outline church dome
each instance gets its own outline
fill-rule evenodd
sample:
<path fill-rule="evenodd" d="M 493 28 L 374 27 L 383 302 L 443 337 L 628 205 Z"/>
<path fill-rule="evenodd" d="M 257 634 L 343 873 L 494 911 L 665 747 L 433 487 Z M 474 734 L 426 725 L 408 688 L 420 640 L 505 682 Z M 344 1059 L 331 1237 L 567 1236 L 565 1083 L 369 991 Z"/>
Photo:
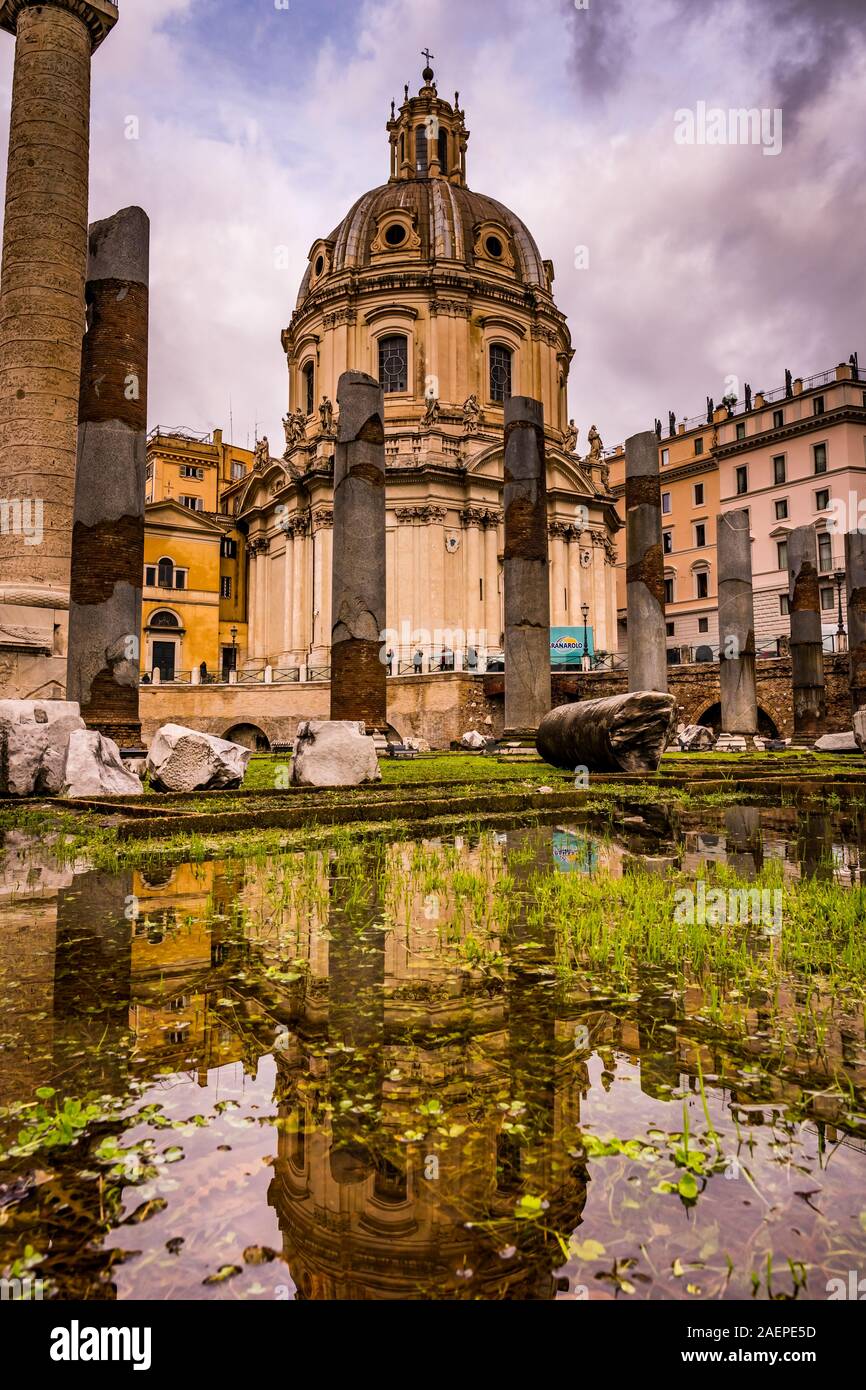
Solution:
<path fill-rule="evenodd" d="M 432 262 L 454 262 L 471 269 L 484 268 L 527 286 L 548 290 L 548 276 L 535 239 L 522 220 L 502 203 L 445 178 L 396 179 L 364 194 L 324 242 L 329 251 L 326 279 L 346 271 L 364 269 L 373 264 L 398 264 L 405 259 Z M 297 305 L 302 306 L 316 277 L 313 257 L 300 287 Z"/>

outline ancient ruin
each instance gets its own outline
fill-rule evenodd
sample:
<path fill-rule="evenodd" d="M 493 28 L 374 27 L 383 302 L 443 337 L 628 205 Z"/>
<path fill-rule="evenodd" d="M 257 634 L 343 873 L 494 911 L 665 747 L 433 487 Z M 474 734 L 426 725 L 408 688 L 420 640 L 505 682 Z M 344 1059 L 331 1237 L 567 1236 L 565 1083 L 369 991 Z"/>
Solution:
<path fill-rule="evenodd" d="M 664 611 L 664 577 L 661 524 L 661 506 L 657 441 L 654 431 L 646 431 L 630 437 L 626 442 L 626 490 L 628 641 L 628 674 L 630 691 L 667 691 L 666 645 Z"/>
<path fill-rule="evenodd" d="M 505 478 L 504 501 L 505 525 L 504 574 L 505 602 L 505 737 L 532 736 L 551 705 L 551 688 L 549 642 L 550 618 L 547 503 L 543 404 L 528 397 L 513 397 L 505 405 Z"/>
<path fill-rule="evenodd" d="M 718 515 L 717 520 L 719 631 L 719 647 L 722 732 L 728 734 L 755 735 L 758 725 L 751 553 L 750 514 L 746 508 Z"/>
<path fill-rule="evenodd" d="M 825 732 L 826 705 L 818 573 L 817 539 L 814 524 L 793 529 L 788 535 L 787 546 L 789 581 L 789 606 L 791 630 L 790 647 L 791 651 L 794 712 L 794 743 L 809 744 Z"/>

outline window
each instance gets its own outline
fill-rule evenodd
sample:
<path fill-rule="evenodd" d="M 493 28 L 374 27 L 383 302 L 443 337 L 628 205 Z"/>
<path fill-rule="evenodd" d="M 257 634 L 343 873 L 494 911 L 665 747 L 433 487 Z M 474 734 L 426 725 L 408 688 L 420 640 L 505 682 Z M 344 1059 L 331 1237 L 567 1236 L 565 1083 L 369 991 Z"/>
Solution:
<path fill-rule="evenodd" d="M 449 173 L 448 158 L 448 135 L 446 130 L 440 129 L 438 140 L 438 155 L 441 172 L 444 176 Z"/>
<path fill-rule="evenodd" d="M 186 478 L 190 478 L 199 480 L 203 480 L 204 476 L 204 470 L 202 467 L 187 465 L 180 465 L 180 476 Z"/>
<path fill-rule="evenodd" d="M 822 395 L 814 398 L 813 405 L 813 411 L 814 415 L 823 415 L 825 412 L 825 397 Z"/>
<path fill-rule="evenodd" d="M 407 235 L 406 229 L 403 224 L 398 222 L 390 225 L 386 230 L 384 234 L 384 240 L 388 246 L 396 248 L 400 246 L 405 242 Z"/>
<path fill-rule="evenodd" d="M 704 440 L 702 436 L 696 436 L 694 442 L 694 452 L 696 456 L 704 453 Z"/>
<path fill-rule="evenodd" d="M 834 590 L 830 587 L 822 587 L 820 591 L 820 604 L 822 611 L 833 612 L 835 604 Z"/>
<path fill-rule="evenodd" d="M 675 580 L 671 577 L 664 579 L 664 598 L 665 604 L 671 604 L 675 601 L 674 588 Z"/>
<path fill-rule="evenodd" d="M 736 440 L 744 440 L 746 436 L 746 427 L 745 422 L 738 422 L 736 425 Z"/>
<path fill-rule="evenodd" d="M 773 464 L 774 484 L 778 485 L 786 483 L 786 457 L 783 455 L 773 457 Z"/>
<path fill-rule="evenodd" d="M 819 571 L 823 573 L 831 571 L 833 567 L 832 546 L 832 536 L 828 533 L 823 533 L 818 535 L 818 555 Z"/>
<path fill-rule="evenodd" d="M 425 125 L 420 125 L 416 128 L 415 137 L 416 167 L 416 173 L 419 178 L 426 178 L 428 174 L 428 152 L 427 131 Z"/>
<path fill-rule="evenodd" d="M 401 334 L 382 338 L 379 343 L 379 378 L 385 393 L 405 392 L 408 387 L 408 342 L 406 337 Z"/>
<path fill-rule="evenodd" d="M 783 410 L 779 409 L 773 411 L 773 429 L 781 429 L 784 424 L 784 414 Z"/>
<path fill-rule="evenodd" d="M 662 532 L 663 548 L 663 554 L 671 554 L 673 551 L 673 531 L 667 530 Z"/>
<path fill-rule="evenodd" d="M 246 473 L 246 465 L 240 461 L 232 461 L 231 466 L 231 477 L 232 481 L 238 480 L 244 477 Z"/>
<path fill-rule="evenodd" d="M 162 558 L 158 563 L 158 585 L 162 588 L 174 589 L 174 569 L 173 560 L 166 558 Z"/>
<path fill-rule="evenodd" d="M 708 571 L 698 571 L 695 575 L 695 594 L 697 599 L 704 599 L 708 597 L 709 591 L 709 575 Z"/>
<path fill-rule="evenodd" d="M 666 635 L 669 637 L 675 637 L 675 622 L 666 622 Z"/>
<path fill-rule="evenodd" d="M 743 465 L 738 467 L 735 471 L 736 487 L 736 491 L 737 495 L 745 495 L 748 491 L 748 473 L 747 466 Z"/>
<path fill-rule="evenodd" d="M 159 611 L 152 614 L 149 620 L 149 625 L 151 628 L 176 629 L 180 626 L 178 618 L 173 613 L 166 611 Z"/>
<path fill-rule="evenodd" d="M 180 504 L 190 510 L 199 512 L 204 511 L 203 498 L 194 496 L 181 494 L 179 498 Z"/>
<path fill-rule="evenodd" d="M 670 515 L 672 510 L 671 499 L 671 492 L 663 492 L 661 496 L 662 506 L 662 513 L 665 515 Z"/>
<path fill-rule="evenodd" d="M 154 471 L 154 466 L 152 462 L 148 462 L 146 466 L 146 480 L 148 481 L 152 479 Z"/>
<path fill-rule="evenodd" d="M 788 499 L 777 499 L 774 504 L 775 510 L 775 520 L 788 520 Z"/>
<path fill-rule="evenodd" d="M 789 616 L 789 596 L 787 593 L 779 594 L 779 599 L 780 615 L 785 616 Z"/>
<path fill-rule="evenodd" d="M 704 505 L 704 484 L 700 483 L 694 485 L 694 506 L 700 506 Z"/>
<path fill-rule="evenodd" d="M 511 398 L 512 384 L 512 354 L 509 349 L 499 344 L 493 344 L 490 348 L 490 399 L 495 402 L 504 402 Z"/>
<path fill-rule="evenodd" d="M 706 523 L 697 523 L 694 528 L 695 534 L 695 544 L 696 548 L 702 548 L 706 546 Z"/>
<path fill-rule="evenodd" d="M 186 581 L 187 575 L 186 571 L 180 570 L 175 570 L 175 584 L 174 586 L 176 590 L 186 590 Z"/>
<path fill-rule="evenodd" d="M 699 633 L 708 633 L 709 629 L 709 619 L 705 617 L 698 619 L 698 629 Z"/>
<path fill-rule="evenodd" d="M 824 474 L 827 470 L 827 447 L 825 443 L 813 445 L 813 452 L 814 470 L 815 474 Z"/>
<path fill-rule="evenodd" d="M 787 540 L 777 542 L 777 568 L 781 571 L 786 571 L 788 567 L 787 548 Z"/>
<path fill-rule="evenodd" d="M 830 503 L 830 490 L 826 488 L 816 491 L 815 496 L 815 507 L 817 511 L 828 510 Z"/>
<path fill-rule="evenodd" d="M 157 571 L 155 566 L 147 566 L 145 569 L 145 585 L 148 587 L 156 587 L 157 578 Z"/>
<path fill-rule="evenodd" d="M 233 539 L 228 537 L 224 537 L 221 542 L 221 554 L 222 558 L 233 559 L 237 558 L 237 542 Z"/>
<path fill-rule="evenodd" d="M 224 599 L 230 599 L 232 596 L 232 578 L 229 576 L 222 576 L 220 584 L 220 596 Z"/>
<path fill-rule="evenodd" d="M 305 407 L 305 412 L 308 417 L 314 414 L 315 408 L 315 364 L 311 361 L 304 366 L 302 373 L 303 383 L 303 391 Z"/>
<path fill-rule="evenodd" d="M 661 462 L 662 466 L 668 464 L 670 460 L 670 449 L 666 447 L 661 450 Z"/>

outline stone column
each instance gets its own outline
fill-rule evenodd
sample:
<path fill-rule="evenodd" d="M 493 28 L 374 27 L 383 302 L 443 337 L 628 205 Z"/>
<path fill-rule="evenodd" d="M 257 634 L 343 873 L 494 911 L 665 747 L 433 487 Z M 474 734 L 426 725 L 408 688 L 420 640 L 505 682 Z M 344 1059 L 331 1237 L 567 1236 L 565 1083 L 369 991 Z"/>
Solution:
<path fill-rule="evenodd" d="M 349 371 L 340 376 L 337 395 L 340 412 L 334 471 L 334 509 L 331 662 L 331 720 L 364 720 L 369 732 L 386 728 L 386 666 L 379 656 L 386 623 L 386 545 L 384 401 L 381 385 L 363 372 Z"/>
<path fill-rule="evenodd" d="M 504 581 L 505 589 L 505 734 L 534 738 L 538 725 L 551 706 L 549 561 L 543 405 L 530 397 L 513 397 L 505 403 L 504 511 L 505 515 Z"/>
<path fill-rule="evenodd" d="M 625 445 L 626 461 L 625 500 L 626 512 L 628 665 L 629 691 L 651 690 L 666 693 L 668 689 L 664 600 L 664 583 L 658 443 L 653 430 L 630 436 Z"/>
<path fill-rule="evenodd" d="M 293 646 L 292 584 L 293 570 L 293 553 L 294 541 L 291 532 L 287 530 L 285 536 L 285 545 L 282 601 L 283 605 L 283 645 L 287 667 L 292 665 L 293 658 Z"/>
<path fill-rule="evenodd" d="M 720 656 L 721 728 L 723 733 L 753 735 L 757 734 L 757 706 L 750 517 L 747 508 L 717 515 L 718 581 L 718 609 Z"/>
<path fill-rule="evenodd" d="M 64 694 L 80 375 L 88 237 L 90 55 L 117 21 L 117 8 L 105 0 L 1 0 L 0 28 L 16 35 L 0 291 L 0 498 L 10 506 L 0 525 L 0 648 L 9 658 L 0 664 L 0 695 Z"/>
<path fill-rule="evenodd" d="M 793 529 L 788 536 L 787 547 L 789 579 L 790 642 L 792 665 L 794 727 L 793 743 L 810 744 L 824 732 L 826 710 L 817 559 L 817 540 L 814 524 Z"/>
<path fill-rule="evenodd" d="M 866 706 L 866 533 L 859 530 L 845 534 L 845 556 L 849 649 L 849 683 L 853 712 Z"/>
<path fill-rule="evenodd" d="M 127 748 L 140 747 L 139 697 L 141 620 L 144 548 L 148 341 L 149 220 L 141 208 L 128 208 L 90 228 L 87 287 L 87 330 L 83 342 L 71 566 L 67 698 L 79 703 L 85 723 Z"/>
<path fill-rule="evenodd" d="M 484 576 L 484 626 L 486 633 L 486 649 L 491 650 L 499 650 L 502 637 L 502 623 L 501 600 L 499 592 L 499 522 L 494 516 L 488 520 L 484 536 L 485 571 Z"/>
<path fill-rule="evenodd" d="M 292 591 L 292 613 L 293 647 L 298 663 L 308 662 L 309 648 L 307 640 L 304 602 L 305 602 L 306 545 L 307 525 L 305 516 L 299 515 L 294 518 L 294 527 Z"/>

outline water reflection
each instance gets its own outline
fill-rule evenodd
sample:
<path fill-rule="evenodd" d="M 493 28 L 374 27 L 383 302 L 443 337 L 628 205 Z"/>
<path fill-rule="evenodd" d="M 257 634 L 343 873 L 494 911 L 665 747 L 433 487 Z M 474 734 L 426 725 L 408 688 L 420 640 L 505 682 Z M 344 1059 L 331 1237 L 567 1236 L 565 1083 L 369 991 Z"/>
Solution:
<path fill-rule="evenodd" d="M 181 1145 L 184 1156 L 141 1184 L 123 1183 L 113 1218 L 87 1150 L 57 1150 L 4 1164 L 0 1183 L 20 1182 L 0 1230 L 0 1263 L 54 1240 L 46 1271 L 55 1293 L 96 1297 L 508 1298 L 690 1296 L 674 1264 L 693 1265 L 700 1296 L 749 1296 L 753 1270 L 790 1260 L 813 1268 L 810 1298 L 866 1251 L 862 1114 L 866 1077 L 862 1004 L 839 1003 L 821 978 L 787 978 L 767 992 L 693 970 L 677 977 L 648 963 L 630 988 L 602 972 L 565 970 L 555 923 L 528 912 L 536 874 L 620 878 L 640 865 L 697 875 L 723 862 L 749 880 L 776 858 L 789 878 L 862 883 L 863 825 L 830 817 L 728 807 L 708 830 L 652 809 L 598 834 L 574 825 L 287 856 L 259 863 L 206 863 L 108 875 L 55 862 L 45 847 L 7 836 L 0 878 L 1 1105 L 30 1100 L 43 1084 L 71 1097 L 101 1095 L 164 1106 L 160 1144 Z M 695 1135 L 707 1135 L 696 1204 L 660 1190 L 660 1164 L 668 1175 L 685 1105 Z M 612 1134 L 646 1144 L 640 1152 L 592 1153 L 586 1141 Z M 219 1284 L 202 1281 L 221 1265 L 240 1271 Z M 19 1120 L 0 1117 L 4 1145 L 15 1137 Z M 123 1139 L 154 1138 L 146 1119 Z M 264 1249 L 268 1272 L 241 1251 Z M 153 1215 L 135 1216 L 156 1197 Z"/>

